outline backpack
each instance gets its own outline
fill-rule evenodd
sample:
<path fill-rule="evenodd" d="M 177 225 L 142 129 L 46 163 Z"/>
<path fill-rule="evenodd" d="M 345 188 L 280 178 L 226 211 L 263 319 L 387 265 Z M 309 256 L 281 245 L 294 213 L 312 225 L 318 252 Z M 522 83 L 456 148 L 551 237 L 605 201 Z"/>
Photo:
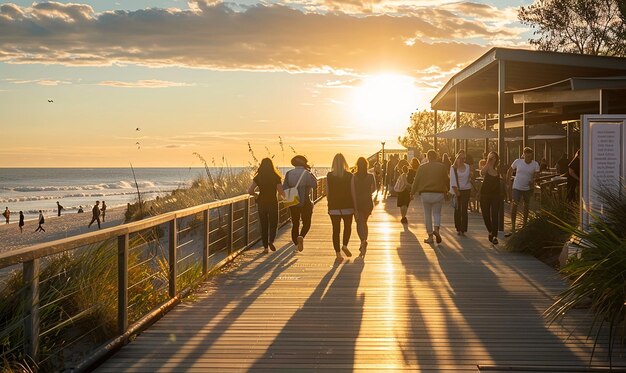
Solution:
<path fill-rule="evenodd" d="M 283 202 L 285 207 L 289 207 L 298 205 L 300 202 L 298 190 L 298 187 L 302 178 L 307 171 L 305 169 L 301 174 L 297 182 L 294 187 L 288 188 L 284 190 L 285 195 L 284 202 Z"/>
<path fill-rule="evenodd" d="M 406 174 L 402 174 L 397 180 L 394 186 L 394 191 L 397 192 L 403 192 L 406 188 L 408 184 L 407 180 L 407 176 Z"/>

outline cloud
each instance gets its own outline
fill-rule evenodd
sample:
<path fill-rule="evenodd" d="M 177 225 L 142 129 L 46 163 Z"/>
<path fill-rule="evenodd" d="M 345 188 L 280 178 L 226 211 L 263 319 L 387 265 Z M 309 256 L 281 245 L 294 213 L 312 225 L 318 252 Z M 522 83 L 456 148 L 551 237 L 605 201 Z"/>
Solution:
<path fill-rule="evenodd" d="M 111 81 L 103 81 L 98 83 L 97 85 L 104 86 L 116 87 L 121 88 L 157 88 L 180 87 L 193 86 L 194 84 L 183 83 L 167 81 L 157 80 L 140 80 L 135 82 Z"/>
<path fill-rule="evenodd" d="M 11 4 L 0 5 L 0 61 L 11 63 L 39 63 L 75 66 L 88 65 L 137 64 L 148 66 L 180 66 L 221 70 L 242 70 L 299 72 L 370 73 L 382 70 L 391 70 L 413 75 L 435 63 L 446 70 L 473 59 L 485 52 L 486 46 L 457 40 L 481 38 L 485 40 L 514 38 L 518 35 L 505 28 L 496 28 L 439 7 L 411 7 L 398 14 L 383 14 L 355 15 L 333 12 L 305 11 L 282 5 L 256 5 L 238 9 L 213 1 L 189 1 L 190 9 L 144 9 L 133 11 L 120 10 L 97 13 L 87 4 L 36 3 L 26 8 Z"/>
<path fill-rule="evenodd" d="M 56 86 L 64 84 L 72 84 L 72 82 L 70 81 L 59 80 L 45 79 L 22 80 L 15 79 L 11 79 L 9 78 L 4 80 L 14 84 L 36 84 L 44 86 Z"/>

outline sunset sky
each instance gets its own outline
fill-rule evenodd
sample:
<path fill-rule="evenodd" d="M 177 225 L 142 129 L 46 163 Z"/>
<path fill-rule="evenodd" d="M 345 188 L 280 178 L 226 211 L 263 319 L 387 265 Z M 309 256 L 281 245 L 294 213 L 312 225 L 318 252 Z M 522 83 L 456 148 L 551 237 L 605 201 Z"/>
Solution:
<path fill-rule="evenodd" d="M 274 153 L 278 164 L 287 163 L 293 154 L 290 146 L 319 166 L 330 164 L 333 154 L 342 151 L 351 163 L 360 155 L 368 156 L 378 150 L 383 139 L 392 148 L 408 124 L 412 111 L 427 109 L 434 94 L 455 72 L 494 46 L 526 48 L 530 31 L 516 20 L 517 7 L 530 4 L 533 0 L 460 2 L 456 1 L 314 0 L 265 1 L 149 0 L 33 3 L 19 0 L 0 5 L 0 131 L 3 143 L 0 149 L 0 167 L 126 167 L 130 161 L 137 167 L 201 166 L 194 151 L 220 164 L 223 156 L 235 167 L 249 164 L 248 141 L 259 158 Z M 284 157 L 279 144 L 279 135 L 284 143 Z"/>

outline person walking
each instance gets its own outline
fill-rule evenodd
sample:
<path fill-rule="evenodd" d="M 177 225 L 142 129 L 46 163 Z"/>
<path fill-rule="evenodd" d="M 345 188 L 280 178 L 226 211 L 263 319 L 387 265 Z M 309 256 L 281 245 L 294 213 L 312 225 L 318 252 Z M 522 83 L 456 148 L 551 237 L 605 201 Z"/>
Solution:
<path fill-rule="evenodd" d="M 105 218 L 107 206 L 104 200 L 102 202 L 101 210 L 100 208 L 102 221 L 103 223 L 105 222 Z"/>
<path fill-rule="evenodd" d="M 96 203 L 92 209 L 92 219 L 88 225 L 88 228 L 90 228 L 92 224 L 96 221 L 97 221 L 98 226 L 99 230 L 101 228 L 100 215 L 99 201 L 96 201 Z"/>
<path fill-rule="evenodd" d="M 42 231 L 40 232 L 45 232 L 45 228 L 44 230 L 43 225 L 45 223 L 45 219 L 42 210 L 39 210 L 38 226 L 35 231 L 35 232 Z"/>
<path fill-rule="evenodd" d="M 506 180 L 509 184 L 514 170 L 516 173 L 512 186 L 511 217 L 511 231 L 504 236 L 509 237 L 516 230 L 516 222 L 517 208 L 520 200 L 524 199 L 523 223 L 526 224 L 528 217 L 530 200 L 532 195 L 537 176 L 539 173 L 539 164 L 533 159 L 534 153 L 533 149 L 527 146 L 523 150 L 523 158 L 518 158 L 512 163 L 507 172 Z"/>
<path fill-rule="evenodd" d="M 248 189 L 249 194 L 255 196 L 261 231 L 261 236 L 264 249 L 263 253 L 269 253 L 268 248 L 275 252 L 274 240 L 276 236 L 278 224 L 278 206 L 277 191 L 283 198 L 285 195 L 282 185 L 282 177 L 270 158 L 263 158 Z M 258 194 L 254 191 L 258 188 Z"/>
<path fill-rule="evenodd" d="M 448 189 L 448 171 L 442 163 L 438 161 L 438 155 L 432 148 L 427 154 L 428 162 L 420 166 L 417 170 L 411 190 L 411 194 L 419 193 L 423 206 L 425 225 L 428 236 L 424 241 L 426 243 L 434 243 L 433 236 L 435 237 L 437 243 L 441 243 L 442 239 L 440 234 L 441 218 L 441 210 L 444 199 Z M 434 229 L 433 226 L 433 218 L 434 220 Z"/>
<path fill-rule="evenodd" d="M 352 179 L 352 195 L 355 212 L 355 216 L 357 232 L 361 242 L 359 250 L 361 258 L 365 256 L 367 249 L 368 241 L 368 219 L 372 212 L 374 206 L 372 198 L 372 194 L 378 190 L 375 176 L 367 172 L 368 168 L 368 161 L 363 157 L 358 157 L 356 164 L 356 171 Z"/>
<path fill-rule="evenodd" d="M 61 212 L 64 208 L 57 200 L 56 205 L 57 203 L 57 209 L 58 217 L 60 217 L 61 216 Z"/>
<path fill-rule="evenodd" d="M 292 227 L 291 231 L 292 241 L 297 247 L 297 251 L 303 251 L 304 247 L 304 239 L 310 228 L 313 209 L 313 203 L 310 197 L 310 190 L 317 187 L 317 179 L 310 171 L 307 158 L 302 155 L 297 155 L 292 158 L 291 163 L 295 168 L 288 171 L 285 176 L 283 183 L 283 190 L 297 186 L 299 201 L 297 205 L 289 207 L 291 217 Z M 302 220 L 302 227 L 300 231 L 300 220 Z"/>
<path fill-rule="evenodd" d="M 23 228 L 25 224 L 24 221 L 24 216 L 23 211 L 20 211 L 19 214 L 19 228 L 21 233 L 23 233 Z"/>
<path fill-rule="evenodd" d="M 407 213 L 411 200 L 411 190 L 412 186 L 417 170 L 420 166 L 420 161 L 416 158 L 412 158 L 410 166 L 404 165 L 402 171 L 402 175 L 399 177 L 403 179 L 400 180 L 404 187 L 403 189 L 401 184 L 396 191 L 398 193 L 397 200 L 397 207 L 400 207 L 401 215 L 401 224 L 408 224 L 408 221 L 406 217 Z"/>
<path fill-rule="evenodd" d="M 6 221 L 6 224 L 9 224 L 10 222 L 10 215 L 11 213 L 8 207 L 6 207 L 4 213 L 3 211 L 3 215 Z"/>
<path fill-rule="evenodd" d="M 498 244 L 498 234 L 500 207 L 502 199 L 501 188 L 501 182 L 500 175 L 498 171 L 499 159 L 499 154 L 493 151 L 486 156 L 486 162 L 480 171 L 483 181 L 480 191 L 480 205 L 485 225 L 488 231 L 488 240 L 494 244 Z"/>
<path fill-rule="evenodd" d="M 466 158 L 466 154 L 464 150 L 460 150 L 457 154 L 454 163 L 450 169 L 450 190 L 457 198 L 454 216 L 455 226 L 458 235 L 464 236 L 468 229 L 468 207 L 472 186 L 471 182 L 472 178 L 472 173 L 470 165 L 465 162 Z"/>
<path fill-rule="evenodd" d="M 351 236 L 352 223 L 354 211 L 354 205 L 352 193 L 352 179 L 353 175 L 349 172 L 349 167 L 343 154 L 339 153 L 335 155 L 332 163 L 331 170 L 327 175 L 327 191 L 328 211 L 332 225 L 332 234 L 333 246 L 338 260 L 343 259 L 340 250 L 348 257 L 353 256 L 347 246 Z M 340 224 L 343 219 L 344 225 L 343 236 L 341 248 L 339 239 L 340 233 Z"/>

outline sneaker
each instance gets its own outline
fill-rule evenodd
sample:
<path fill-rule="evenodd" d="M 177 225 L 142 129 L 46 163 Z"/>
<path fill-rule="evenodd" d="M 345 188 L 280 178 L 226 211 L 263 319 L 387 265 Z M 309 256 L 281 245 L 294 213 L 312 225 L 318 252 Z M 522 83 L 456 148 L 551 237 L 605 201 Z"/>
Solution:
<path fill-rule="evenodd" d="M 302 236 L 298 236 L 297 239 L 297 248 L 299 252 L 303 251 L 304 247 L 303 243 L 304 239 Z"/>
<path fill-rule="evenodd" d="M 264 248 L 263 252 L 261 253 L 265 254 L 269 253 L 269 252 L 268 248 Z"/>
<path fill-rule="evenodd" d="M 505 233 L 504 237 L 508 237 L 507 238 L 511 236 L 514 232 L 512 231 Z"/>
<path fill-rule="evenodd" d="M 351 257 L 352 255 L 350 251 L 349 251 L 347 246 L 345 245 L 343 245 L 341 251 L 342 249 L 343 253 L 347 256 L 345 257 Z"/>
<path fill-rule="evenodd" d="M 439 231 L 435 230 L 433 233 L 433 235 L 434 235 L 436 239 L 436 243 L 438 243 L 438 244 L 442 242 L 442 239 L 440 234 Z"/>
<path fill-rule="evenodd" d="M 340 252 L 336 252 L 336 260 L 343 260 L 343 258 Z"/>
<path fill-rule="evenodd" d="M 426 243 L 430 244 L 434 243 L 434 241 L 432 235 L 430 236 L 426 239 L 424 239 L 424 243 Z"/>
<path fill-rule="evenodd" d="M 489 242 L 492 242 L 493 237 L 492 234 L 489 234 L 488 237 Z"/>
<path fill-rule="evenodd" d="M 408 223 L 408 219 L 407 221 L 406 217 L 404 217 L 401 219 L 401 223 L 403 224 L 407 224 Z"/>
<path fill-rule="evenodd" d="M 494 237 L 491 242 L 495 245 L 499 244 L 498 243 L 498 241 L 497 237 Z"/>
<path fill-rule="evenodd" d="M 272 251 L 276 251 L 276 248 L 274 244 L 273 243 L 269 243 L 269 249 Z"/>

